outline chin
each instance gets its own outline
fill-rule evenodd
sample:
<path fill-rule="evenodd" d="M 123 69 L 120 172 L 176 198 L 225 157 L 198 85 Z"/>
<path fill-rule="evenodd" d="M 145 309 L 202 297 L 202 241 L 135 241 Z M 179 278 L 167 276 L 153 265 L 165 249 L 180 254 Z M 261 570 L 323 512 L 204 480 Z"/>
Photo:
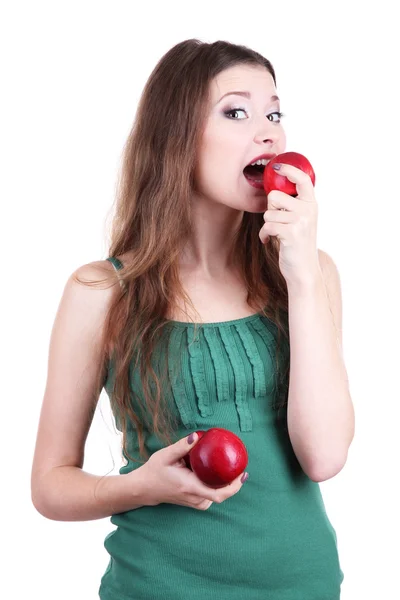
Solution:
<path fill-rule="evenodd" d="M 254 195 L 246 201 L 245 205 L 243 206 L 243 210 L 250 213 L 262 213 L 266 212 L 267 208 L 268 199 L 266 193 L 260 190 L 260 194 Z"/>

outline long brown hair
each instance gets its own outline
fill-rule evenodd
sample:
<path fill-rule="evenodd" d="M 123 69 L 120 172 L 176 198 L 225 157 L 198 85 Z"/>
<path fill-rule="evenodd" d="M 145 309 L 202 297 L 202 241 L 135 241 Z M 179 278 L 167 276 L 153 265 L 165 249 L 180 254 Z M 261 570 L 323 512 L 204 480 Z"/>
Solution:
<path fill-rule="evenodd" d="M 144 433 L 151 432 L 170 445 L 174 426 L 163 403 L 163 387 L 151 364 L 151 356 L 165 324 L 168 309 L 175 307 L 179 297 L 198 314 L 180 283 L 178 265 L 182 250 L 191 234 L 191 202 L 195 183 L 194 176 L 197 153 L 208 107 L 210 81 L 222 71 L 239 64 L 265 67 L 277 83 L 273 66 L 266 58 L 245 46 L 219 41 L 210 44 L 192 38 L 177 44 L 164 55 L 153 70 L 142 93 L 135 119 L 124 148 L 111 229 L 108 256 L 113 257 L 129 254 L 129 261 L 125 261 L 122 270 L 109 276 L 115 286 L 121 277 L 125 284 L 111 305 L 104 329 L 104 363 L 98 390 L 103 388 L 105 372 L 112 361 L 115 376 L 110 403 L 123 433 L 123 453 L 134 461 L 127 448 L 127 428 L 135 430 L 141 458 L 146 458 Z M 243 220 L 234 237 L 231 256 L 248 289 L 247 303 L 275 323 L 278 333 L 277 359 L 276 363 L 279 382 L 275 407 L 284 407 L 287 402 L 289 362 L 286 351 L 286 370 L 282 373 L 280 355 L 281 339 L 288 341 L 288 300 L 286 283 L 279 269 L 279 241 L 272 236 L 266 245 L 261 244 L 258 235 L 264 223 L 262 213 L 244 213 Z M 130 371 L 134 355 L 136 359 L 135 368 L 140 364 L 140 373 L 147 409 L 152 417 L 147 424 L 134 407 L 134 393 L 130 386 Z M 150 380 L 155 384 L 150 391 Z"/>

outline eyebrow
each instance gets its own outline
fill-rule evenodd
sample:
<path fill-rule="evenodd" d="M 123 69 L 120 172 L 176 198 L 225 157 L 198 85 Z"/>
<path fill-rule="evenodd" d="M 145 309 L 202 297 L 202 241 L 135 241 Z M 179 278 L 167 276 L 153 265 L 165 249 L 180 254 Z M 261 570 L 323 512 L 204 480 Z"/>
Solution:
<path fill-rule="evenodd" d="M 231 91 L 233 92 L 228 92 L 221 97 L 218 101 L 217 104 L 224 98 L 229 95 L 237 95 L 245 97 L 249 99 L 251 98 L 251 93 L 247 91 Z M 269 99 L 273 102 L 274 101 L 279 101 L 280 99 L 277 95 L 274 95 Z"/>

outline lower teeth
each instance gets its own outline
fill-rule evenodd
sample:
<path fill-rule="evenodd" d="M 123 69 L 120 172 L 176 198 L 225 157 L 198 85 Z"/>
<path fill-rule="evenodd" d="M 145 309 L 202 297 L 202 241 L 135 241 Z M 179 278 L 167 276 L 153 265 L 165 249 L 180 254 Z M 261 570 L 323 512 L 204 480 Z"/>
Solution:
<path fill-rule="evenodd" d="M 259 183 L 257 184 L 261 184 L 263 183 L 263 179 L 258 179 L 247 177 L 246 177 L 249 181 Z"/>

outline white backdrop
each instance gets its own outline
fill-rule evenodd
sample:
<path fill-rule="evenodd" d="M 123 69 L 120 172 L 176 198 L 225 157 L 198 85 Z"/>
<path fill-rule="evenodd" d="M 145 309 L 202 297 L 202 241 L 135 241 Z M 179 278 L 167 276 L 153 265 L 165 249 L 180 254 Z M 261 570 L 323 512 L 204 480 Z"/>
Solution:
<path fill-rule="evenodd" d="M 95 600 L 101 577 L 109 560 L 102 541 L 113 528 L 108 519 L 78 523 L 49 521 L 37 513 L 30 501 L 30 471 L 42 398 L 46 382 L 48 345 L 53 321 L 66 280 L 79 265 L 106 257 L 106 217 L 111 207 L 122 148 L 130 128 L 142 88 L 159 58 L 177 42 L 194 37 L 210 43 L 218 39 L 249 45 L 270 59 L 275 68 L 288 148 L 306 154 L 315 168 L 319 221 L 318 246 L 330 254 L 338 266 L 342 281 L 344 352 L 356 414 L 356 433 L 345 468 L 334 478 L 320 484 L 330 520 L 336 529 L 344 578 L 342 600 L 400 599 L 399 564 L 399 496 L 395 492 L 398 463 L 397 431 L 398 421 L 399 297 L 397 279 L 399 274 L 398 153 L 399 124 L 398 59 L 400 48 L 394 2 L 334 2 L 236 1 L 146 3 L 119 1 L 39 2 L 2 3 L 0 33 L 3 90 L 1 94 L 1 249 L 4 274 L 1 298 L 2 374 L 2 483 L 1 506 L 3 551 L 1 585 L 4 599 Z M 97 474 L 118 473 L 120 438 L 115 434 L 106 395 L 103 391 L 88 439 L 84 470 Z"/>

